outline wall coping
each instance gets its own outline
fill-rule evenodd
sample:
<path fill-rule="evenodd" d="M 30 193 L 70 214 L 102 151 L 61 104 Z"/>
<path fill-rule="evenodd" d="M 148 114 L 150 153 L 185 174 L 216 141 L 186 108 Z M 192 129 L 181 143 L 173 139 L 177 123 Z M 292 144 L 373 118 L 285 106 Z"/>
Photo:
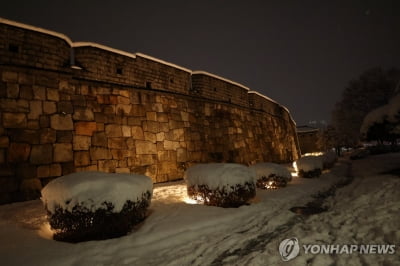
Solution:
<path fill-rule="evenodd" d="M 197 71 L 192 71 L 193 76 L 194 75 L 198 74 L 201 75 L 205 75 L 221 80 L 232 84 L 242 88 L 248 91 L 251 89 L 241 84 L 236 82 L 222 77 L 205 71 L 199 70 L 195 70 Z"/>
<path fill-rule="evenodd" d="M 6 24 L 12 26 L 38 32 L 55 37 L 62 39 L 67 42 L 71 47 L 73 44 L 72 40 L 67 36 L 61 33 L 49 30 L 34 26 L 18 22 L 10 20 L 3 18 L 0 17 L 0 24 Z"/>
<path fill-rule="evenodd" d="M 237 86 L 246 90 L 251 94 L 255 94 L 276 104 L 286 110 L 294 124 L 296 124 L 289 111 L 287 107 L 286 107 L 266 96 L 256 91 L 253 91 L 249 88 L 241 84 L 223 77 L 205 71 L 199 70 L 193 71 L 187 68 L 156 58 L 139 52 L 135 53 L 131 53 L 104 45 L 96 43 L 90 42 L 74 42 L 67 36 L 61 33 L 26 24 L 10 20 L 0 17 L 0 24 L 5 24 L 29 30 L 38 32 L 59 38 L 65 41 L 69 44 L 71 48 L 86 47 L 94 47 L 131 58 L 136 59 L 137 57 L 141 57 L 150 60 L 190 73 L 192 75 L 196 75 L 196 74 L 209 76 L 231 84 Z"/>

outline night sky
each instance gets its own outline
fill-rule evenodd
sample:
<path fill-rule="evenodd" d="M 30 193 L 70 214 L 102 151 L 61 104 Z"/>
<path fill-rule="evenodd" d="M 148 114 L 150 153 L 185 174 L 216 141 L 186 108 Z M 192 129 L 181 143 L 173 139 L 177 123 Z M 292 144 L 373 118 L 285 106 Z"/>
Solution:
<path fill-rule="evenodd" d="M 400 0 L 351 1 L 234 1 L 202 0 L 196 1 L 154 0 L 128 1 L 55 1 L 23 1 L 13 0 L 2 4 L 0 11 L 1 17 L 63 33 L 70 37 L 73 41 L 86 41 L 95 42 L 132 53 L 141 52 L 182 66 L 194 70 L 203 70 L 233 80 L 260 92 L 288 107 L 298 125 L 304 125 L 313 120 L 330 120 L 331 110 L 350 80 L 356 78 L 367 69 L 375 66 L 400 68 Z"/>

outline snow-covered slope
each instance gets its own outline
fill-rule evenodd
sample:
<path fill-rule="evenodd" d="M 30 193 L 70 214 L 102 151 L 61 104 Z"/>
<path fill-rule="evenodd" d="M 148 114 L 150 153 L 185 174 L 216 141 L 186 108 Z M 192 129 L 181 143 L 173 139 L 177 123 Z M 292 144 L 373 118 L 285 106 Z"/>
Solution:
<path fill-rule="evenodd" d="M 287 187 L 277 190 L 258 190 L 256 199 L 251 205 L 228 209 L 199 205 L 186 204 L 186 183 L 178 182 L 158 185 L 154 187 L 150 216 L 128 236 L 115 239 L 71 244 L 54 241 L 44 238 L 50 234 L 46 230 L 45 213 L 40 200 L 0 206 L 0 256 L 2 265 L 213 265 L 306 265 L 327 265 L 331 263 L 342 265 L 393 265 L 400 260 L 400 249 L 393 255 L 317 255 L 300 253 L 298 257 L 288 262 L 283 262 L 277 250 L 280 242 L 287 237 L 297 237 L 302 244 L 323 243 L 327 244 L 342 243 L 393 243 L 398 245 L 400 238 L 398 227 L 400 216 L 400 178 L 381 172 L 400 167 L 400 153 L 370 157 L 354 162 L 354 183 L 336 191 L 336 196 L 328 200 L 329 211 L 306 219 L 298 216 L 289 211 L 290 207 L 303 205 L 311 200 L 311 195 L 319 191 L 326 190 L 345 176 L 347 171 L 347 163 L 339 162 L 333 169 L 316 179 L 294 178 Z"/>

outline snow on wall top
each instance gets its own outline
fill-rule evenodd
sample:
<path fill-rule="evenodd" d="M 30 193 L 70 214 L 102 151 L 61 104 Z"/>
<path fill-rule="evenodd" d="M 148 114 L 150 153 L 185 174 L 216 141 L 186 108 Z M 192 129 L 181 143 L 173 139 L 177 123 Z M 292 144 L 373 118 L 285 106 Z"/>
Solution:
<path fill-rule="evenodd" d="M 134 55 L 144 58 L 160 63 L 166 65 L 191 73 L 192 73 L 192 70 L 188 69 L 172 63 L 168 62 L 165 61 L 148 55 L 141 53 L 137 53 Z"/>
<path fill-rule="evenodd" d="M 34 26 L 13 21 L 6 19 L 0 17 L 0 23 L 9 25 L 25 29 L 38 32 L 52 36 L 62 39 L 67 42 L 71 47 L 73 43 L 72 41 L 68 36 L 64 35 L 64 34 L 49 30 Z"/>
<path fill-rule="evenodd" d="M 120 50 L 106 46 L 104 45 L 91 42 L 76 42 L 72 44 L 72 47 L 76 48 L 79 47 L 93 47 L 111 52 L 112 53 L 114 53 L 129 57 L 134 59 L 136 58 L 135 54 L 134 54 Z"/>
<path fill-rule="evenodd" d="M 217 75 L 206 72 L 207 71 L 195 70 L 197 71 L 192 71 L 192 74 L 200 74 L 209 76 L 226 82 L 231 84 L 242 88 L 248 91 L 250 90 L 249 88 L 241 84 L 231 80 L 221 77 Z"/>
<path fill-rule="evenodd" d="M 41 191 L 42 196 L 41 200 L 47 207 L 50 212 L 54 212 L 56 207 L 59 206 L 65 210 L 72 211 L 72 208 L 78 204 L 92 211 L 100 208 L 104 208 L 103 202 L 111 202 L 114 206 L 113 212 L 118 212 L 122 210 L 123 206 L 127 200 L 136 201 L 141 199 L 143 194 L 148 191 L 152 193 L 153 184 L 151 179 L 147 176 L 132 174 L 119 174 L 95 172 L 80 172 L 63 176 L 56 179 L 47 184 Z"/>
<path fill-rule="evenodd" d="M 246 183 L 253 183 L 255 179 L 255 173 L 247 167 L 243 165 L 231 163 L 212 163 L 208 164 L 198 164 L 191 167 L 185 172 L 184 178 L 186 181 L 188 186 L 207 185 L 209 189 L 220 189 L 224 188 L 228 191 L 232 190 L 231 186 L 234 186 L 238 184 L 244 185 Z"/>
<path fill-rule="evenodd" d="M 193 71 L 189 69 L 154 57 L 141 53 L 131 53 L 110 47 L 101 44 L 90 42 L 74 42 L 67 36 L 61 33 L 21 23 L 2 18 L 0 16 L 0 22 L 1 23 L 25 29 L 42 33 L 62 39 L 68 43 L 73 48 L 89 46 L 90 47 L 94 47 L 131 58 L 136 59 L 137 56 L 160 63 L 192 74 L 193 75 L 197 74 L 201 74 L 209 76 L 226 82 L 244 89 L 248 91 L 248 93 L 252 93 L 264 98 L 271 102 L 275 103 L 283 108 L 290 114 L 289 110 L 284 106 L 280 104 L 268 97 L 255 91 L 249 91 L 251 89 L 241 84 L 214 74 L 209 73 L 205 71 Z M 289 115 L 293 123 L 296 123 L 290 115 Z"/>

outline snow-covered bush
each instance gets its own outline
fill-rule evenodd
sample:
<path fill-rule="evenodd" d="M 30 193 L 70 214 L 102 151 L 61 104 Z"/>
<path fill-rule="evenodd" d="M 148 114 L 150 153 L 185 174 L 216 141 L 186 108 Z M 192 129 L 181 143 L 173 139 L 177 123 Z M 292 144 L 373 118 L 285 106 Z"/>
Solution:
<path fill-rule="evenodd" d="M 336 152 L 332 151 L 328 151 L 322 155 L 323 163 L 323 167 L 324 169 L 328 169 L 333 167 L 337 160 L 337 156 Z"/>
<path fill-rule="evenodd" d="M 309 178 L 316 177 L 320 176 L 322 172 L 323 166 L 323 156 L 305 156 L 298 159 L 295 163 L 295 167 L 297 168 L 298 174 L 301 177 Z"/>
<path fill-rule="evenodd" d="M 224 207 L 239 207 L 255 196 L 256 190 L 254 182 L 254 172 L 244 165 L 227 163 L 213 163 L 209 164 L 198 164 L 191 167 L 185 172 L 185 178 L 187 185 L 188 196 L 198 201 L 203 201 L 205 205 Z"/>
<path fill-rule="evenodd" d="M 254 170 L 256 178 L 255 182 L 257 187 L 262 189 L 283 187 L 287 185 L 287 182 L 291 181 L 292 176 L 289 170 L 284 166 L 278 164 L 272 163 L 258 163 L 249 167 Z"/>
<path fill-rule="evenodd" d="M 148 206 L 150 205 L 153 186 L 152 181 L 148 176 L 129 174 L 115 174 L 95 172 L 82 172 L 67 175 L 56 179 L 47 184 L 41 191 L 42 195 L 41 199 L 47 212 L 50 225 L 55 232 L 53 239 L 70 242 L 75 242 L 113 238 L 125 235 L 132 229 L 134 225 L 144 220 L 146 216 Z"/>

